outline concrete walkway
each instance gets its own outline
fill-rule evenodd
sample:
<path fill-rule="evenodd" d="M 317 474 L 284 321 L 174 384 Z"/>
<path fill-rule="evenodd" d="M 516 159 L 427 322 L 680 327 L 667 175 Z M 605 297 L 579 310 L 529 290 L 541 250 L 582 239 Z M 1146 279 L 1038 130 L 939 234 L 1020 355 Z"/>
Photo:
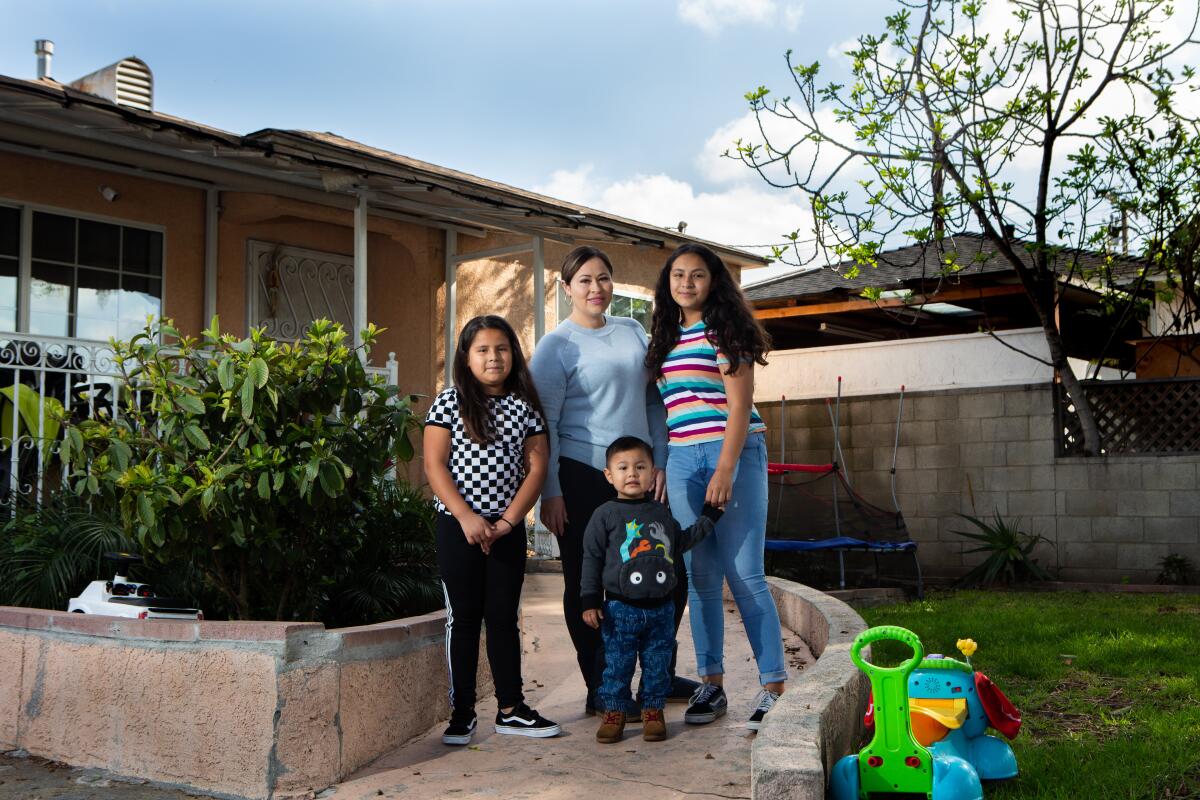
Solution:
<path fill-rule="evenodd" d="M 525 690 L 529 704 L 564 727 L 561 737 L 541 740 L 495 734 L 492 723 L 496 710 L 494 697 L 479 705 L 480 726 L 471 746 L 452 748 L 440 743 L 441 725 L 380 759 L 322 797 L 346 800 L 389 798 L 493 797 L 580 800 L 585 797 L 636 798 L 643 800 L 689 796 L 749 799 L 750 747 L 753 735 L 744 724 L 758 689 L 757 672 L 741 622 L 731 604 L 727 607 L 726 654 L 726 687 L 730 700 L 730 713 L 713 724 L 693 727 L 681 721 L 685 704 L 667 705 L 668 740 L 660 743 L 643 743 L 640 724 L 627 727 L 623 743 L 602 746 L 594 740 L 598 719 L 583 715 L 585 689 L 562 616 L 562 576 L 552 574 L 527 575 L 523 597 Z M 681 674 L 695 677 L 695 661 L 687 615 L 679 632 Z M 786 635 L 785 644 L 793 674 L 812 660 L 806 645 L 795 636 Z"/>

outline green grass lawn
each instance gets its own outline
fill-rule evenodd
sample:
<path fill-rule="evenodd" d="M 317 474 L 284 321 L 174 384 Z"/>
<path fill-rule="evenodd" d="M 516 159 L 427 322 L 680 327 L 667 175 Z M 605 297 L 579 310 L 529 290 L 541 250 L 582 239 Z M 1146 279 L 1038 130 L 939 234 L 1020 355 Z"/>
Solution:
<path fill-rule="evenodd" d="M 985 798 L 1059 798 L 1075 800 L 1115 800 L 1127 798 L 1200 798 L 1200 596 L 1073 593 L 1025 593 L 962 591 L 935 595 L 925 601 L 861 610 L 869 625 L 902 625 L 918 634 L 926 650 L 960 657 L 954 641 L 970 637 L 980 645 L 972 664 L 990 677 L 1023 713 L 1024 725 L 1013 744 L 1021 774 L 1014 780 L 985 786 Z M 885 643 L 874 647 L 878 663 L 895 663 L 908 653 L 902 645 Z"/>

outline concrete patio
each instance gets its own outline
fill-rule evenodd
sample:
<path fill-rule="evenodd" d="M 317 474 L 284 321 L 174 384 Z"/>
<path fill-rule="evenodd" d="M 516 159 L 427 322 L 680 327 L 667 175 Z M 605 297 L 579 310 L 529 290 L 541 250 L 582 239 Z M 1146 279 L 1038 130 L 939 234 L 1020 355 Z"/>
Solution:
<path fill-rule="evenodd" d="M 625 742 L 602 746 L 593 739 L 598 720 L 583 714 L 585 692 L 562 616 L 562 576 L 550 574 L 529 574 L 522 599 L 525 640 L 524 672 L 528 702 L 546 716 L 561 723 L 565 732 L 558 738 L 540 740 L 494 734 L 490 721 L 496 712 L 494 697 L 479 706 L 481 727 L 470 747 L 450 748 L 440 742 L 441 724 L 356 773 L 347 781 L 319 795 L 340 800 L 398 797 L 455 797 L 482 796 L 576 800 L 582 797 L 635 796 L 646 800 L 684 796 L 750 798 L 752 733 L 744 725 L 758 687 L 756 668 L 739 618 L 731 603 L 728 607 L 726 684 L 731 703 L 728 715 L 707 726 L 691 726 L 682 722 L 684 704 L 670 704 L 667 709 L 668 740 L 659 744 L 642 742 L 640 724 L 627 727 Z M 785 643 L 791 668 L 798 674 L 813 659 L 806 643 L 788 632 Z M 695 663 L 687 615 L 680 630 L 680 674 L 695 676 Z"/>

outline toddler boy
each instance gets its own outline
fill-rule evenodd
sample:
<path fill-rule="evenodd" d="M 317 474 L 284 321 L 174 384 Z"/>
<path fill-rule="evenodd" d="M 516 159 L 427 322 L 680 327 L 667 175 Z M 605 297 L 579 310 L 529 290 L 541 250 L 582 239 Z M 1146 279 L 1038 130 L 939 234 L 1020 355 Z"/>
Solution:
<path fill-rule="evenodd" d="M 621 741 L 631 696 L 630 684 L 638 658 L 641 662 L 643 740 L 660 742 L 667 737 L 663 710 L 670 685 L 669 665 L 675 640 L 673 590 L 676 584 L 675 560 L 711 532 L 722 511 L 707 505 L 693 527 L 683 531 L 665 505 L 646 496 L 653 483 L 654 464 L 651 446 L 636 437 L 620 437 L 607 448 L 605 477 L 615 488 L 619 497 L 600 506 L 594 513 L 584 534 L 581 590 L 584 621 L 593 628 L 601 627 L 605 650 L 605 668 L 597 700 L 604 713 L 596 739 L 603 744 Z"/>

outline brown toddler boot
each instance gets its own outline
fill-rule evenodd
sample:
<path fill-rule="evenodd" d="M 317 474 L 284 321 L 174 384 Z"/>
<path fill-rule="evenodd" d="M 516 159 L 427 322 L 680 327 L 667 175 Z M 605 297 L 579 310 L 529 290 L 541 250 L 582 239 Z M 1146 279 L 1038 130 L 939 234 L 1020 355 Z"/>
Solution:
<path fill-rule="evenodd" d="M 604 711 L 601 724 L 596 733 L 596 742 L 608 744 L 617 743 L 621 741 L 626 722 L 626 713 L 619 711 Z"/>
<path fill-rule="evenodd" d="M 667 734 L 664 713 L 663 709 L 642 708 L 643 736 L 644 741 L 663 741 L 667 738 Z"/>

